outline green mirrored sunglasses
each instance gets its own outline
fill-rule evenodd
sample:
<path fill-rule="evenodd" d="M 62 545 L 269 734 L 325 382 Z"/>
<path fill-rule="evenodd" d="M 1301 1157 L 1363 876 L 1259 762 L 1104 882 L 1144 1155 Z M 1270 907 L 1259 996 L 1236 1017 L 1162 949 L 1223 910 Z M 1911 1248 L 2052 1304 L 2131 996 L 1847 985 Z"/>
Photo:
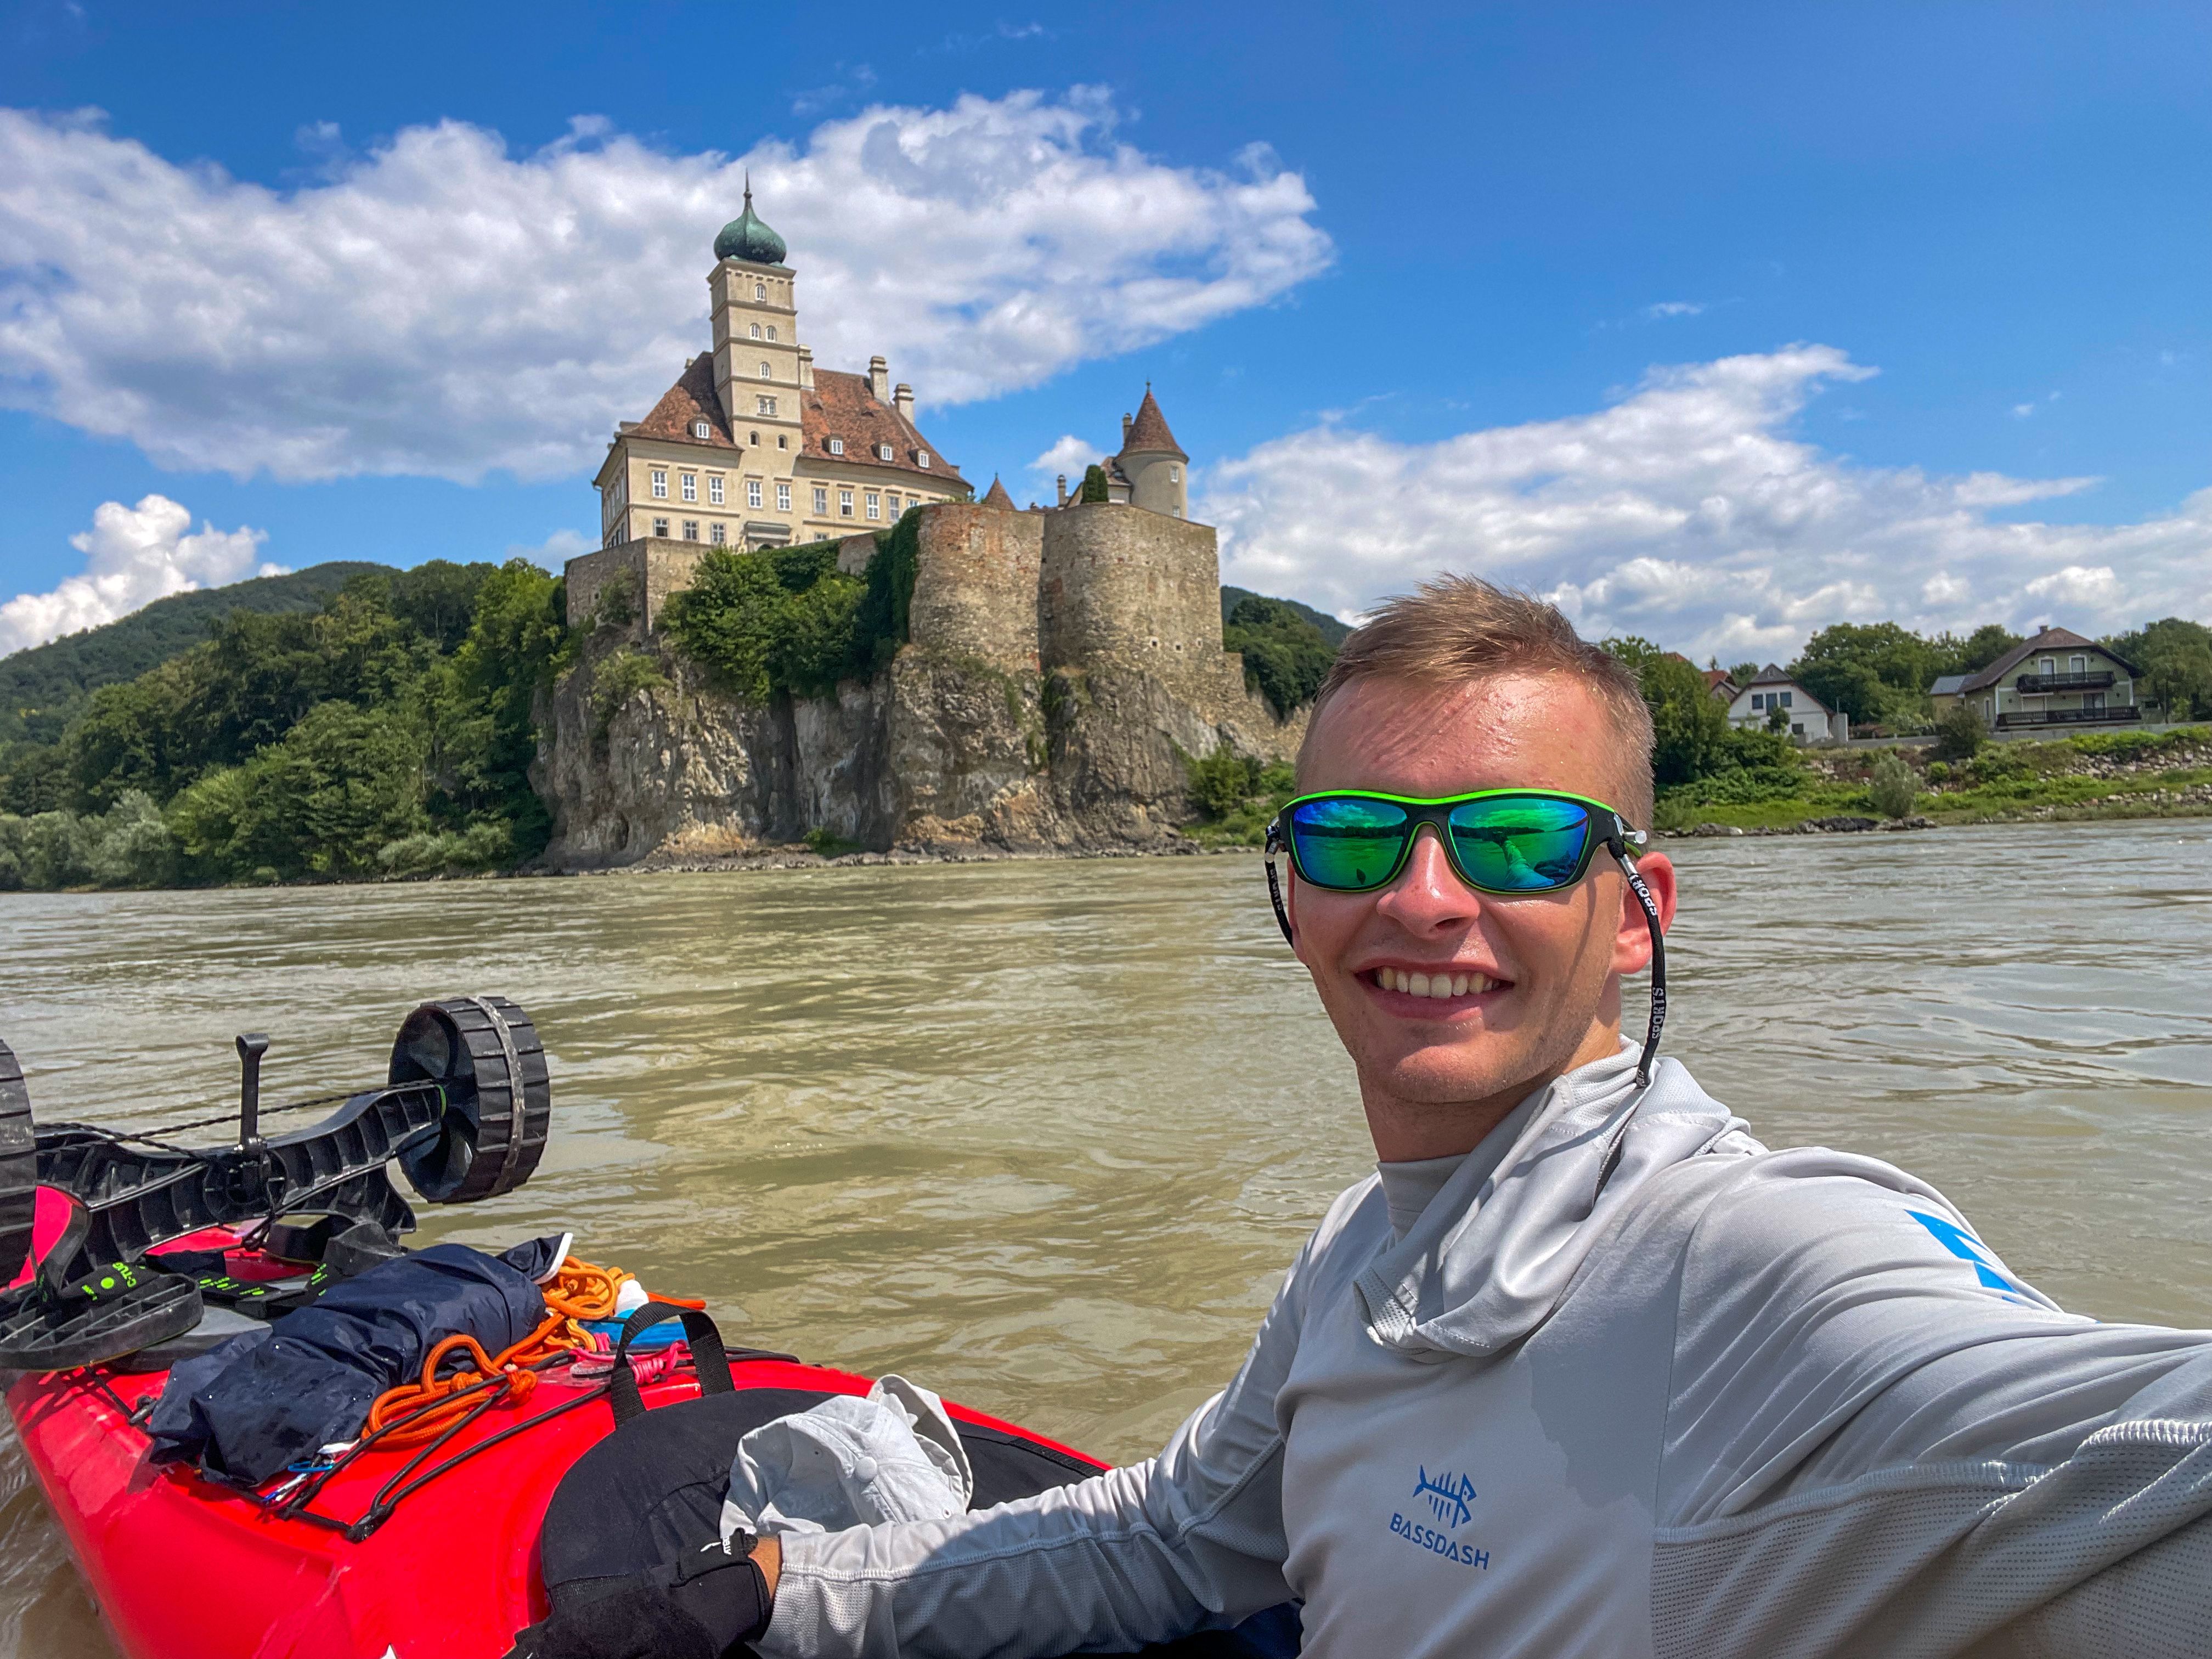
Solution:
<path fill-rule="evenodd" d="M 1287 802 L 1267 830 L 1267 877 L 1277 917 L 1286 940 L 1296 944 L 1275 871 L 1274 856 L 1285 852 L 1297 877 L 1314 886 L 1340 892 L 1376 892 L 1396 880 L 1423 826 L 1432 828 L 1456 877 L 1468 886 L 1484 894 L 1511 897 L 1563 890 L 1581 881 L 1601 847 L 1612 853 L 1644 911 L 1652 943 L 1652 1006 L 1638 1072 L 1639 1084 L 1647 1084 L 1666 1009 L 1663 937 L 1656 906 L 1629 852 L 1646 845 L 1647 832 L 1631 829 L 1617 810 L 1601 801 L 1560 791 L 1501 788 L 1445 798 L 1413 798 L 1373 791 L 1337 790 L 1303 795 Z"/>

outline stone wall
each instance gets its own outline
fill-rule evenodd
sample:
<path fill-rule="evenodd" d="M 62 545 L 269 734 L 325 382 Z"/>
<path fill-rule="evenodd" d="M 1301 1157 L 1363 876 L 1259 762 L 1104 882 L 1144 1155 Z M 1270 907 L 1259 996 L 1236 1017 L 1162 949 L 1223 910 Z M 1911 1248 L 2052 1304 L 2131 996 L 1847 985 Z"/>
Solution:
<path fill-rule="evenodd" d="M 619 575 L 626 579 L 631 589 L 631 603 L 642 631 L 649 632 L 657 627 L 668 596 L 690 585 L 701 558 L 715 549 L 709 544 L 653 538 L 635 540 L 569 560 L 565 566 L 567 615 L 577 625 L 593 614 L 608 582 Z"/>
<path fill-rule="evenodd" d="M 941 505 L 922 508 L 908 636 L 915 647 L 943 657 L 975 659 L 1004 672 L 1036 674 L 1040 669 L 1038 594 L 1042 546 L 1049 516 L 981 505 Z"/>
<path fill-rule="evenodd" d="M 1096 503 L 1068 507 L 1045 516 L 1039 599 L 1045 665 L 1142 672 L 1170 681 L 1218 684 L 1223 656 L 1217 547 L 1214 529 L 1126 504 Z"/>

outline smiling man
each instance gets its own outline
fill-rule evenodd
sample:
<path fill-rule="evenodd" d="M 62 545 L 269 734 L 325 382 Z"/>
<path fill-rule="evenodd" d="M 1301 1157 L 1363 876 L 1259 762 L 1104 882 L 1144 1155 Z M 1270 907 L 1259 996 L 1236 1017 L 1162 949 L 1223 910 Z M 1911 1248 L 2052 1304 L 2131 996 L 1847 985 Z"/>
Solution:
<path fill-rule="evenodd" d="M 1337 1200 L 1293 1263 L 1241 1371 L 1151 1462 L 961 1518 L 762 1540 L 740 1606 L 770 1656 L 1015 1656 L 1128 1650 L 1298 1602 L 1305 1653 L 1334 1659 L 1460 1656 L 2199 1655 L 2212 1644 L 2212 1337 L 2070 1316 L 2012 1274 L 1933 1188 L 1882 1163 L 1820 1148 L 1768 1152 L 1680 1065 L 1622 1037 L 1623 979 L 1646 968 L 1676 902 L 1669 861 L 1637 848 L 1651 815 L 1650 723 L 1632 675 L 1540 601 L 1451 578 L 1388 605 L 1347 642 L 1318 702 L 1278 840 L 1289 862 L 1282 921 L 1355 1065 L 1379 1167 Z M 731 1622 L 696 1650 L 709 1656 L 746 1626 Z"/>

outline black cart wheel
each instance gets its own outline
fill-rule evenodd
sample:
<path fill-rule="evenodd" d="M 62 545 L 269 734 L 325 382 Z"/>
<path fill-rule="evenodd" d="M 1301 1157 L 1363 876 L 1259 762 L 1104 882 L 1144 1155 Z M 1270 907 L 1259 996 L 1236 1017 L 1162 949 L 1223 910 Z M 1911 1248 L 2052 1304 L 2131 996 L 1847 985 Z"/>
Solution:
<path fill-rule="evenodd" d="M 420 1006 L 402 1024 L 388 1072 L 391 1084 L 435 1081 L 447 1091 L 443 1131 L 438 1139 L 402 1156 L 399 1162 L 411 1185 L 425 1200 L 434 1203 L 472 1202 L 512 1191 L 529 1178 L 541 1158 L 550 1130 L 550 1099 L 545 1056 L 533 1024 L 519 1006 L 502 997 L 446 999 Z"/>
<path fill-rule="evenodd" d="M 33 1244 L 37 1165 L 35 1135 L 27 1085 L 15 1057 L 4 1042 L 0 1042 L 0 1287 L 14 1279 L 28 1259 Z"/>

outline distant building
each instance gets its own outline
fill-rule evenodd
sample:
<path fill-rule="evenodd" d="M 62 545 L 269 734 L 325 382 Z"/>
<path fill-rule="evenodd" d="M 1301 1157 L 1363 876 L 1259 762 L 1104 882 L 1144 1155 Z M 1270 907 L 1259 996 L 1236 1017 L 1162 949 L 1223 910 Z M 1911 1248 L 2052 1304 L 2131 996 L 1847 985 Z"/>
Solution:
<path fill-rule="evenodd" d="M 2068 629 L 2046 626 L 1987 666 L 1971 674 L 1939 680 L 1930 692 L 1939 714 L 1956 701 L 1972 708 L 1992 730 L 2003 732 L 2075 726 L 2102 726 L 2139 721 L 2142 714 L 2134 695 L 2138 670 L 2106 647 Z"/>
<path fill-rule="evenodd" d="M 1798 741 L 1849 740 L 1848 716 L 1831 709 L 1779 667 L 1769 663 L 1746 686 L 1735 690 L 1727 709 L 1729 724 L 1738 728 L 1768 729 L 1774 725 L 1779 710 L 1781 729 Z M 1724 675 L 1720 684 L 1734 685 Z"/>
<path fill-rule="evenodd" d="M 601 499 L 602 547 L 653 540 L 760 548 L 848 535 L 894 523 L 912 506 L 970 499 L 969 484 L 916 426 L 911 386 L 891 384 L 884 357 L 872 358 L 866 374 L 815 368 L 811 349 L 799 342 L 795 270 L 785 264 L 786 244 L 754 212 L 748 186 L 742 214 L 717 235 L 709 287 L 713 353 L 694 358 L 644 419 L 620 424 L 594 482 Z"/>
<path fill-rule="evenodd" d="M 1723 703 L 1732 703 L 1740 690 L 1729 674 L 1725 671 L 1715 667 L 1702 671 L 1709 693 Z"/>
<path fill-rule="evenodd" d="M 1176 518 L 1188 518 L 1188 457 L 1175 440 L 1148 383 L 1137 412 L 1122 416 L 1122 450 L 1103 462 L 1109 502 L 1134 505 Z M 1071 499 L 1066 477 L 1058 478 L 1058 506 L 1066 507 Z"/>

